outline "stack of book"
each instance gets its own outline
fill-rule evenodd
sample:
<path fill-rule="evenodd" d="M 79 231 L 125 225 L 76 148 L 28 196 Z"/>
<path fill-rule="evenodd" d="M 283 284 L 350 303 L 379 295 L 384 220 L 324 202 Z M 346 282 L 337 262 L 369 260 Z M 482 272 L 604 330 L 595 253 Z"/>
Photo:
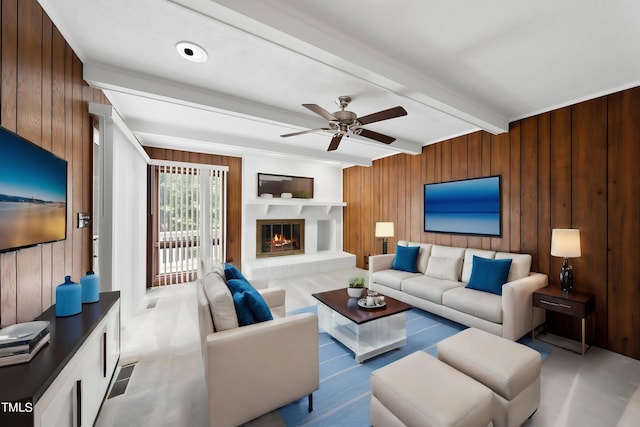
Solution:
<path fill-rule="evenodd" d="M 49 321 L 33 321 L 12 325 L 0 330 L 0 367 L 10 365 L 29 362 L 42 347 L 50 341 L 49 325 Z"/>

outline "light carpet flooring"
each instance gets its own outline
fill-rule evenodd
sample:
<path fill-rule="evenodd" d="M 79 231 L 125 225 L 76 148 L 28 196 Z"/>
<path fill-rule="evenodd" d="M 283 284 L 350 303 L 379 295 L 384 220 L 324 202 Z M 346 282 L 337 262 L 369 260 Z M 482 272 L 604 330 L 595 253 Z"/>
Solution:
<path fill-rule="evenodd" d="M 125 393 L 106 400 L 96 422 L 97 427 L 134 426 L 147 427 L 202 427 L 207 426 L 207 405 L 200 350 L 194 284 L 151 289 L 147 292 L 141 308 L 122 331 L 120 366 L 136 363 Z M 593 346 L 584 357 L 556 347 L 542 366 L 541 383 L 541 402 L 539 410 L 524 426 L 587 427 L 628 427 L 640 425 L 640 361 Z M 287 309 L 293 310 L 315 304 L 312 293 L 344 287 L 350 277 L 367 275 L 366 270 L 348 269 L 275 281 L 269 285 L 285 288 Z M 247 424 L 251 427 L 279 427 L 285 425 L 276 411 Z"/>

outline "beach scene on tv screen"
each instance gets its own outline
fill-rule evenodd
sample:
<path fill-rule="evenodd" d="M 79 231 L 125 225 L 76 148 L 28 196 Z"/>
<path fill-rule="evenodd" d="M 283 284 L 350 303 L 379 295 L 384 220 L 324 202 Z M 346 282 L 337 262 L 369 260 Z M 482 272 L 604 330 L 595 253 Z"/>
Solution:
<path fill-rule="evenodd" d="M 0 160 L 0 250 L 15 248 L 64 239 L 66 232 L 66 162 L 39 148 L 12 135 L 8 136 L 3 132 Z"/>
<path fill-rule="evenodd" d="M 425 231 L 500 236 L 500 195 L 499 176 L 485 178 L 425 185 Z"/>

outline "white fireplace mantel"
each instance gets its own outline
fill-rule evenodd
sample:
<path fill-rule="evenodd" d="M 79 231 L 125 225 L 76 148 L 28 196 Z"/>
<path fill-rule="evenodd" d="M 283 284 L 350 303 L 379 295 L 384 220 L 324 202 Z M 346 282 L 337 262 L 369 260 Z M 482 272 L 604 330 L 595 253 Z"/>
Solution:
<path fill-rule="evenodd" d="M 272 207 L 277 206 L 290 206 L 295 213 L 295 214 L 300 215 L 306 207 L 318 207 L 325 208 L 325 213 L 329 215 L 332 209 L 338 207 L 343 207 L 347 206 L 346 202 L 317 201 L 306 199 L 293 199 L 271 198 L 264 198 L 260 199 L 256 199 L 247 203 L 248 205 L 252 205 L 261 208 L 264 215 L 268 214 Z"/>

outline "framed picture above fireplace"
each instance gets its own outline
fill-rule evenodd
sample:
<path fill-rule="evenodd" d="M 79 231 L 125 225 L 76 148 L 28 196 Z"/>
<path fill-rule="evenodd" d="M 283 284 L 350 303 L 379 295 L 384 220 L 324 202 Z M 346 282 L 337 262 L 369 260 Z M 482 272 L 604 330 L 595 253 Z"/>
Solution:
<path fill-rule="evenodd" d="M 304 199 L 313 198 L 314 182 L 314 178 L 283 175 L 270 174 L 262 173 L 258 173 L 258 197 L 264 197 L 287 198 L 302 198 Z"/>

